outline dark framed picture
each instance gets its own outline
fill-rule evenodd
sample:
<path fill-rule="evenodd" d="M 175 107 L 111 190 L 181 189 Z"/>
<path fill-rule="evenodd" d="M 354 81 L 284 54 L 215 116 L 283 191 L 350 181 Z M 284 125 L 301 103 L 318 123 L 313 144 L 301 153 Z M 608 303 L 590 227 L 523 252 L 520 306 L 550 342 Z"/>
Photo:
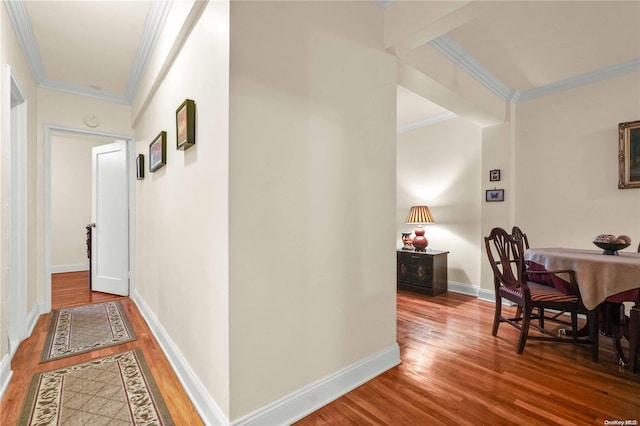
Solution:
<path fill-rule="evenodd" d="M 500 181 L 500 169 L 493 169 L 495 170 L 490 170 L 490 181 Z"/>
<path fill-rule="evenodd" d="M 195 105 L 194 100 L 186 99 L 176 111 L 176 124 L 177 146 L 177 150 L 185 150 L 196 144 L 195 131 Z"/>
<path fill-rule="evenodd" d="M 504 189 L 494 189 L 492 190 L 486 190 L 486 201 L 489 202 L 503 202 L 504 200 Z"/>
<path fill-rule="evenodd" d="M 149 172 L 155 172 L 166 164 L 166 131 L 161 131 L 159 135 L 151 143 L 149 149 Z"/>
<path fill-rule="evenodd" d="M 143 180 L 144 178 L 144 155 L 139 153 L 136 159 L 136 168 L 137 180 Z"/>
<path fill-rule="evenodd" d="M 631 122 L 619 123 L 619 150 L 618 154 L 619 170 L 619 180 L 618 189 L 636 188 L 640 188 L 640 121 Z"/>

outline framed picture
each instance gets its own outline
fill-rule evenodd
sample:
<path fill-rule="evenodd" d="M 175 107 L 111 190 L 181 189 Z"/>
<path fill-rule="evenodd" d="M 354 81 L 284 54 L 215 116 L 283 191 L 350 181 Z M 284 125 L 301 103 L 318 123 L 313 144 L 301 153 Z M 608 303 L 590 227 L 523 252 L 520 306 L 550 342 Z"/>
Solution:
<path fill-rule="evenodd" d="M 493 169 L 495 170 L 490 170 L 490 181 L 500 181 L 500 169 Z"/>
<path fill-rule="evenodd" d="M 492 190 L 486 190 L 486 201 L 489 202 L 503 202 L 504 200 L 504 189 L 494 189 Z"/>
<path fill-rule="evenodd" d="M 194 100 L 186 99 L 176 111 L 176 123 L 177 145 L 177 150 L 185 150 L 196 144 L 195 133 L 195 105 Z"/>
<path fill-rule="evenodd" d="M 144 178 L 144 155 L 139 153 L 136 159 L 136 170 L 137 180 L 143 180 Z"/>
<path fill-rule="evenodd" d="M 619 173 L 618 189 L 640 188 L 640 121 L 619 123 L 619 150 L 618 155 Z"/>
<path fill-rule="evenodd" d="M 149 172 L 155 172 L 166 164 L 166 131 L 161 131 L 159 135 L 151 143 L 149 149 Z"/>

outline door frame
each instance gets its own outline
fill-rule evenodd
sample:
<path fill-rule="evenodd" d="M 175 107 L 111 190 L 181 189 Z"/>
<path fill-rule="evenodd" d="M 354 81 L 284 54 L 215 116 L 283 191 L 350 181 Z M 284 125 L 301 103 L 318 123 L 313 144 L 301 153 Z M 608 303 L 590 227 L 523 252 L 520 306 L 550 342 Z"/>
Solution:
<path fill-rule="evenodd" d="M 27 337 L 27 233 L 26 219 L 27 215 L 27 101 L 10 66 L 4 65 L 3 86 L 6 91 L 7 95 L 3 109 L 7 113 L 3 120 L 6 124 L 3 136 L 4 144 L 3 149 L 7 154 L 2 163 L 7 169 L 6 177 L 9 181 L 5 183 L 7 191 L 6 207 L 8 207 L 6 221 L 7 243 L 7 293 L 8 325 L 7 329 L 9 348 L 9 355 L 13 356 L 20 342 Z"/>
<path fill-rule="evenodd" d="M 54 133 L 68 133 L 79 135 L 97 136 L 111 139 L 125 140 L 127 147 L 127 166 L 129 222 L 129 295 L 134 287 L 134 259 L 133 240 L 135 221 L 135 211 L 134 172 L 134 156 L 135 145 L 133 136 L 113 133 L 74 128 L 47 124 L 44 128 L 44 282 L 44 312 L 50 312 L 52 292 L 51 283 L 51 236 L 52 232 L 51 215 L 51 176 L 52 166 L 51 161 L 52 137 Z"/>

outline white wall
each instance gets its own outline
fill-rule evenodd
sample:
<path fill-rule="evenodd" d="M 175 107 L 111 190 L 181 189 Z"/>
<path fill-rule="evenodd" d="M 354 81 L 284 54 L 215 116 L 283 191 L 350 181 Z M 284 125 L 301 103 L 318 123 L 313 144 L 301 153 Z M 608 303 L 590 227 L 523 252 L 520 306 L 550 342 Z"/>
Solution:
<path fill-rule="evenodd" d="M 630 235 L 634 243 L 628 250 L 635 249 L 640 241 L 640 189 L 618 189 L 618 123 L 640 119 L 640 71 L 600 82 L 517 104 L 516 147 L 516 188 L 518 195 L 515 217 L 533 246 L 556 246 L 597 249 L 591 242 L 596 235 L 605 233 Z"/>
<path fill-rule="evenodd" d="M 383 10 L 373 2 L 231 2 L 230 156 L 229 207 L 230 234 L 231 420 L 236 419 L 329 376 L 350 365 L 395 344 L 395 118 L 396 72 L 395 59 L 383 51 Z"/>
<path fill-rule="evenodd" d="M 425 226 L 429 249 L 448 251 L 448 281 L 476 287 L 480 285 L 480 265 L 483 253 L 478 243 L 480 239 L 480 209 L 484 195 L 481 175 L 482 159 L 482 129 L 461 117 L 397 134 L 397 186 L 396 247 L 402 247 L 401 232 L 414 232 L 415 225 L 407 225 L 405 221 L 411 205 L 428 205 L 436 222 Z"/>
<path fill-rule="evenodd" d="M 64 133 L 53 135 L 51 139 L 51 263 L 53 272 L 63 272 L 89 269 L 89 261 L 87 256 L 86 233 L 85 226 L 92 221 L 92 148 L 111 142 L 113 140 L 101 139 L 97 140 L 84 136 Z"/>
<path fill-rule="evenodd" d="M 135 241 L 135 291 L 152 313 L 197 379 L 228 419 L 229 412 L 229 370 L 228 243 L 228 140 L 229 4 L 224 2 L 209 2 L 167 73 L 158 79 L 159 68 L 152 67 L 144 77 L 143 87 L 157 87 L 156 91 L 142 92 L 138 96 L 152 95 L 147 99 L 136 99 L 132 117 L 138 117 L 135 127 L 136 153 L 145 154 L 145 179 L 135 183 L 136 200 Z M 196 107 L 196 145 L 185 151 L 176 151 L 175 110 L 186 98 L 194 100 Z M 167 131 L 167 165 L 153 173 L 148 172 L 149 145 L 161 131 Z M 183 23 L 172 14 L 177 13 L 184 18 L 184 4 L 173 4 L 165 31 L 175 34 Z"/>

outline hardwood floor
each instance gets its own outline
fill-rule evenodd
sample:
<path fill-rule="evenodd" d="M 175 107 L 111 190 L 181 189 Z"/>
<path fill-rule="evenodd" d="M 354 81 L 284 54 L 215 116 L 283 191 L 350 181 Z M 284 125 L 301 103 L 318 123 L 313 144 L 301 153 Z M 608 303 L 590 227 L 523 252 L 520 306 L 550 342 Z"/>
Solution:
<path fill-rule="evenodd" d="M 402 364 L 384 373 L 298 422 L 297 426 L 320 425 L 490 425 L 606 425 L 605 421 L 623 420 L 640 421 L 640 375 L 619 368 L 609 338 L 601 337 L 600 363 L 592 363 L 588 347 L 528 340 L 523 356 L 515 353 L 518 331 L 502 323 L 496 338 L 490 336 L 494 304 L 452 292 L 432 298 L 401 291 L 398 295 L 397 341 L 400 345 Z"/>
<path fill-rule="evenodd" d="M 16 425 L 26 396 L 27 388 L 33 374 L 87 361 L 96 358 L 136 348 L 141 349 L 162 394 L 169 411 L 176 425 L 202 425 L 203 423 L 146 323 L 134 303 L 129 298 L 88 291 L 88 272 L 76 272 L 72 273 L 52 274 L 52 308 L 57 309 L 116 300 L 120 300 L 129 318 L 137 336 L 135 341 L 92 352 L 41 364 L 39 363 L 52 313 L 42 315 L 37 322 L 32 336 L 21 343 L 12 361 L 13 376 L 0 405 L 0 424 L 4 426 Z"/>
<path fill-rule="evenodd" d="M 588 347 L 533 341 L 528 341 L 523 356 L 515 353 L 517 331 L 503 323 L 496 338 L 491 336 L 493 304 L 455 293 L 431 297 L 401 291 L 398 295 L 398 325 L 397 338 L 401 351 L 402 364 L 392 369 L 299 421 L 297 425 L 531 425 L 606 425 L 605 421 L 640 421 L 640 375 L 619 368 L 609 338 L 601 337 L 600 363 L 592 363 Z M 36 372 L 49 370 L 136 347 L 142 349 L 176 424 L 181 425 L 198 425 L 202 422 L 134 303 L 127 298 L 120 298 L 138 335 L 137 341 L 90 353 L 43 364 L 39 360 L 51 314 L 40 317 L 32 336 L 21 344 L 12 363 L 14 375 L 0 407 L 0 425 L 14 425 L 19 415 L 30 378 Z M 103 302 L 117 297 L 88 291 L 86 274 L 55 274 L 53 288 L 53 307 L 58 308 Z"/>

